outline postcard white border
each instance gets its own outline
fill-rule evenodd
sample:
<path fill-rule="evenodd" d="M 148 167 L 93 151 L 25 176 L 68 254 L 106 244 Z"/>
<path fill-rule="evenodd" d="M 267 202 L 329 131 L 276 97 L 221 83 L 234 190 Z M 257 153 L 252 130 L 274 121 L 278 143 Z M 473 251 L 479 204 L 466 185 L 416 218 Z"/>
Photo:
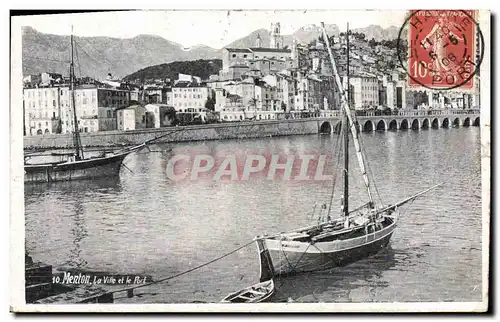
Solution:
<path fill-rule="evenodd" d="M 481 94 L 482 190 L 483 233 L 482 240 L 483 302 L 421 302 L 389 303 L 275 303 L 249 304 L 96 304 L 54 305 L 26 304 L 24 298 L 24 236 L 24 194 L 22 174 L 23 155 L 22 110 L 22 98 L 21 19 L 13 17 L 11 21 L 11 34 L 10 141 L 10 246 L 10 310 L 14 312 L 244 312 L 403 312 L 481 312 L 487 309 L 488 301 L 488 285 L 490 222 L 490 154 L 489 145 L 491 136 L 490 129 L 491 65 L 490 46 L 490 11 L 480 10 L 479 21 L 486 45 L 481 68 Z M 396 5 L 393 9 L 405 9 Z"/>

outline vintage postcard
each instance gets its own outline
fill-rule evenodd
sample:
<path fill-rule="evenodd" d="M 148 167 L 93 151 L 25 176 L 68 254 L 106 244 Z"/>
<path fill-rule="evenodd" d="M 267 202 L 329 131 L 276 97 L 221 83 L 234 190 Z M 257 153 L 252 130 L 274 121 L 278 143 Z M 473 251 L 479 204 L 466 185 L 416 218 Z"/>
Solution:
<path fill-rule="evenodd" d="M 424 312 L 485 312 L 488 308 L 490 221 L 490 11 L 481 10 L 411 10 L 158 10 L 18 15 L 11 18 L 11 311 L 18 312 Z"/>

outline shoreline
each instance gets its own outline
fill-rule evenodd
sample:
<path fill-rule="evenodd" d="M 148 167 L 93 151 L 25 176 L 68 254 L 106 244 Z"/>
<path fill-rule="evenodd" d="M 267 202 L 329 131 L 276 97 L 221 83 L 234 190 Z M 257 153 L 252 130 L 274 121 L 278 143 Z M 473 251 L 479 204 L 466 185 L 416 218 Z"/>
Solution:
<path fill-rule="evenodd" d="M 173 127 L 152 128 L 127 131 L 112 131 L 88 133 L 80 133 L 82 146 L 86 148 L 119 148 L 138 144 L 172 132 L 172 134 L 161 138 L 155 143 L 187 142 L 192 141 L 217 140 L 256 138 L 261 138 L 279 136 L 298 135 L 319 134 L 320 126 L 327 120 L 312 118 L 307 119 L 255 121 L 248 122 L 222 123 Z M 73 134 L 51 134 L 50 135 L 28 136 L 23 136 L 23 151 L 36 151 L 52 149 L 60 149 L 73 148 Z"/>
<path fill-rule="evenodd" d="M 126 131 L 109 131 L 86 133 L 80 133 L 81 143 L 84 148 L 119 148 L 136 145 L 158 138 L 157 143 L 165 143 L 216 140 L 245 139 L 297 135 L 307 135 L 323 133 L 334 133 L 338 128 L 340 120 L 338 114 L 324 115 L 324 116 L 295 119 L 230 122 L 171 127 L 151 128 Z M 369 114 L 358 117 L 360 132 L 399 130 L 434 128 L 439 129 L 447 127 L 464 126 L 479 126 L 479 114 L 467 113 L 456 111 L 449 113 L 442 111 L 404 111 L 396 115 L 375 115 Z M 23 136 L 23 151 L 40 151 L 52 149 L 73 149 L 73 134 L 67 133 L 65 134 L 53 134 L 30 136 Z"/>

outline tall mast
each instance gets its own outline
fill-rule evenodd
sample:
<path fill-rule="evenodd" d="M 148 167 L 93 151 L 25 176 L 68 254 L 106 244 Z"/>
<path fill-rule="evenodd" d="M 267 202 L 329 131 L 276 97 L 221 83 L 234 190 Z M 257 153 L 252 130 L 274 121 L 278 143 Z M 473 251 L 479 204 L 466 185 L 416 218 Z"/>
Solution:
<path fill-rule="evenodd" d="M 360 170 L 368 193 L 369 203 L 372 208 L 374 207 L 374 203 L 371 191 L 370 182 L 364 163 L 364 159 L 362 153 L 355 121 L 355 115 L 351 112 L 344 88 L 341 81 L 335 62 L 335 61 L 330 45 L 327 33 L 323 22 L 321 24 L 324 38 L 326 43 L 331 63 L 334 76 L 339 90 L 341 95 L 341 105 L 344 112 L 347 118 L 348 122 L 348 126 L 353 137 L 353 141 Z"/>
<path fill-rule="evenodd" d="M 72 26 L 71 39 L 71 55 L 70 74 L 71 100 L 73 109 L 74 127 L 74 131 L 73 138 L 75 150 L 75 160 L 83 160 L 83 150 L 81 146 L 81 142 L 79 133 L 78 122 L 76 111 L 75 92 L 75 86 L 74 63 L 73 40 L 73 28 Z"/>
<path fill-rule="evenodd" d="M 344 216 L 348 216 L 349 212 L 349 202 L 348 204 L 349 196 L 349 179 L 348 175 L 349 167 L 349 124 L 347 116 L 347 113 L 343 113 L 344 117 L 342 123 L 342 129 L 344 133 L 344 193 L 343 208 Z M 350 58 L 349 49 L 349 25 L 347 22 L 347 103 L 349 104 L 351 95 L 350 91 L 349 66 Z"/>

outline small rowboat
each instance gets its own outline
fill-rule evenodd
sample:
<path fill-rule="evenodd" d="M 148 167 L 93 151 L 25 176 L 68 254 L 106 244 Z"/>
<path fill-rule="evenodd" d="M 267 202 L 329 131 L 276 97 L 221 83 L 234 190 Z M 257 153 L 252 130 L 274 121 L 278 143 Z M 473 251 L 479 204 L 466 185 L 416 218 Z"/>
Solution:
<path fill-rule="evenodd" d="M 266 281 L 255 284 L 251 286 L 230 294 L 224 298 L 221 302 L 224 303 L 256 303 L 263 302 L 270 299 L 274 293 L 275 287 L 273 279 Z"/>

